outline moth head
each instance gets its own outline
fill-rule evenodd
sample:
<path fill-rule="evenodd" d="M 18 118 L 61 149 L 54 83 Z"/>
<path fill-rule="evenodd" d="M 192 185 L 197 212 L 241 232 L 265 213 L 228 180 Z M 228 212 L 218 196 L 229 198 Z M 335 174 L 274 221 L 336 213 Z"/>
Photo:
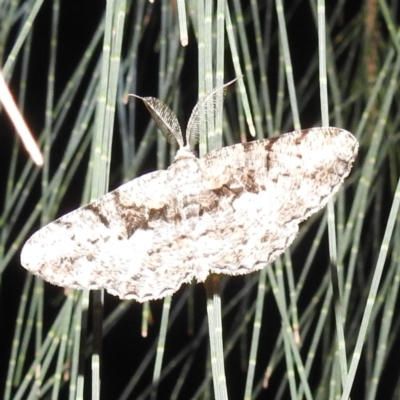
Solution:
<path fill-rule="evenodd" d="M 196 151 L 192 150 L 189 145 L 187 145 L 179 148 L 175 156 L 174 161 L 175 162 L 179 160 L 186 159 L 190 159 L 198 157 Z"/>

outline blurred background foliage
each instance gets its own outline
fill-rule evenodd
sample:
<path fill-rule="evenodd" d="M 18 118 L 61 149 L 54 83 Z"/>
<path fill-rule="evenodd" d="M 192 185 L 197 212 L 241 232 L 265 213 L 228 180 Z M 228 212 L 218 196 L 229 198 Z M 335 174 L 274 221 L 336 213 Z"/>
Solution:
<path fill-rule="evenodd" d="M 46 164 L 40 169 L 34 166 L 21 146 L 3 110 L 0 115 L 1 139 L 0 311 L 2 348 L 0 360 L 1 392 L 4 399 L 62 398 L 163 399 L 241 399 L 331 399 L 400 399 L 399 334 L 399 233 L 398 215 L 399 189 L 399 71 L 400 67 L 399 0 L 331 1 L 221 1 L 181 0 L 81 2 L 25 0 L 0 1 L 0 55 L 2 71 L 43 152 Z M 199 153 L 225 145 L 261 138 L 304 127 L 331 125 L 345 128 L 356 134 L 361 146 L 354 170 L 331 206 L 302 225 L 299 237 L 283 257 L 263 271 L 244 277 L 216 277 L 205 284 L 185 286 L 171 298 L 143 305 L 99 293 L 65 290 L 44 283 L 21 268 L 18 255 L 24 242 L 38 227 L 139 175 L 169 165 L 176 149 L 166 143 L 141 102 L 126 97 L 128 93 L 158 97 L 171 106 L 184 126 L 198 97 L 226 81 L 243 76 L 229 88 L 221 119 L 216 118 L 200 140 Z M 222 333 L 217 329 L 221 313 Z"/>

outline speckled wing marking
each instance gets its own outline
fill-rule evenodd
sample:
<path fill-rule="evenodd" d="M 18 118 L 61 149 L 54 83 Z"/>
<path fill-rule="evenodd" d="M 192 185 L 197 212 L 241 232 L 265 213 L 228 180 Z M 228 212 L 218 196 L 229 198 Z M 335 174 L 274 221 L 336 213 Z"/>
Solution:
<path fill-rule="evenodd" d="M 218 195 L 218 203 L 221 208 L 214 216 L 214 228 L 197 241 L 210 249 L 209 243 L 213 244 L 214 252 L 208 251 L 209 272 L 233 275 L 245 274 L 261 269 L 276 259 L 292 242 L 297 235 L 300 223 L 325 206 L 330 198 L 336 193 L 350 171 L 358 150 L 358 142 L 350 132 L 336 128 L 315 128 L 306 130 L 297 131 L 273 138 L 222 148 L 208 154 L 200 160 L 205 164 L 205 176 L 202 180 L 218 187 L 213 191 Z"/>
<path fill-rule="evenodd" d="M 53 284 L 65 287 L 97 289 L 102 288 L 124 299 L 134 299 L 141 302 L 164 297 L 177 291 L 182 284 L 193 280 L 204 281 L 211 272 L 232 275 L 251 273 L 270 263 L 288 247 L 297 234 L 299 223 L 325 206 L 331 196 L 336 193 L 350 171 L 358 150 L 357 140 L 347 131 L 336 128 L 314 128 L 286 134 L 278 137 L 222 148 L 197 159 L 190 151 L 182 149 L 168 170 L 154 172 L 135 179 L 92 203 L 68 214 L 42 228 L 29 239 L 22 250 L 21 263 L 26 269 Z"/>

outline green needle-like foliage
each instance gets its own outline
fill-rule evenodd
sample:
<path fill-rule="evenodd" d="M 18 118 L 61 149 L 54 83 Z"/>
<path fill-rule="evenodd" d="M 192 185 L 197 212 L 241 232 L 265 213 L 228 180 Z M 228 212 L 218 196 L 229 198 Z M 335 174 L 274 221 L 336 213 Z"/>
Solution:
<path fill-rule="evenodd" d="M 2 73 L 42 151 L 45 163 L 41 170 L 31 162 L 1 107 L 0 280 L 1 399 L 242 399 L 400 399 L 400 369 L 397 356 L 400 344 L 399 273 L 400 127 L 400 68 L 399 1 L 284 1 L 162 0 L 116 0 L 104 2 L 0 1 L 0 56 Z M 177 150 L 157 130 L 145 107 L 127 94 L 161 99 L 177 116 L 183 128 L 197 100 L 236 77 L 239 81 L 230 86 L 223 104 L 223 91 L 199 114 L 192 143 L 199 141 L 199 155 L 219 147 L 313 126 L 339 126 L 354 133 L 361 145 L 352 173 L 328 207 L 302 225 L 298 238 L 280 259 L 259 273 L 241 277 L 211 276 L 205 284 L 184 285 L 172 298 L 143 304 L 119 300 L 106 294 L 55 288 L 24 271 L 18 257 L 25 240 L 41 226 L 141 174 L 169 166 Z"/>

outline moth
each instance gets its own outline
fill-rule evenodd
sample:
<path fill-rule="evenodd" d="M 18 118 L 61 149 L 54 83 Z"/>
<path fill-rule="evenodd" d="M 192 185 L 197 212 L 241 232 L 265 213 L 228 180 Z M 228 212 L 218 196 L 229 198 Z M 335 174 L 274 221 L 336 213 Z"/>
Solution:
<path fill-rule="evenodd" d="M 261 269 L 275 260 L 292 242 L 298 232 L 299 224 L 325 206 L 349 174 L 358 151 L 358 142 L 350 132 L 336 127 L 322 127 L 296 131 L 272 138 L 224 147 L 197 158 L 192 151 L 198 137 L 200 115 L 208 105 L 214 106 L 216 89 L 195 106 L 188 123 L 185 146 L 178 121 L 172 110 L 158 99 L 148 97 L 142 98 L 166 138 L 176 140 L 179 145 L 175 160 L 167 170 L 159 170 L 132 180 L 97 200 L 58 219 L 39 230 L 24 245 L 21 255 L 21 263 L 27 270 L 53 284 L 64 287 L 83 289 L 104 289 L 122 299 L 134 299 L 139 302 L 163 298 L 176 292 L 182 284 L 195 280 L 202 283 L 211 273 L 231 275 L 247 274 Z"/>

